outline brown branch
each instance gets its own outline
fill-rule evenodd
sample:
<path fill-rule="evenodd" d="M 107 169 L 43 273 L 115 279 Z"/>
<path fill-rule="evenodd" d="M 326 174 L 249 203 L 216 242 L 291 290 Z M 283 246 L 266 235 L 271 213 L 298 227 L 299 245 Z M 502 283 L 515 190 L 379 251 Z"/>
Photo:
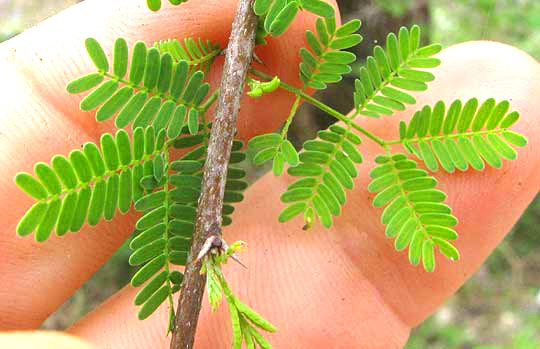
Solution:
<path fill-rule="evenodd" d="M 199 199 L 195 232 L 181 290 L 171 344 L 171 349 L 192 349 L 205 286 L 206 276 L 200 274 L 201 263 L 196 261 L 196 257 L 207 239 L 212 235 L 221 236 L 222 208 L 227 169 L 236 128 L 237 118 L 240 107 L 240 103 L 244 88 L 244 84 L 252 59 L 254 50 L 257 25 L 257 18 L 252 9 L 254 0 L 240 0 L 233 26 L 228 46 L 221 84 L 221 94 L 214 119 L 205 166 L 201 195 Z"/>

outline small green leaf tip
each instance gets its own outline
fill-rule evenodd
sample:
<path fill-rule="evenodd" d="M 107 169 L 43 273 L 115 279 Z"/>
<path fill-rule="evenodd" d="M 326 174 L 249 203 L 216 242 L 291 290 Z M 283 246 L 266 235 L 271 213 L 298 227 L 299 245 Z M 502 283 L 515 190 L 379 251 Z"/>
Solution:
<path fill-rule="evenodd" d="M 147 5 L 149 9 L 153 11 L 157 11 L 160 10 L 161 6 L 161 0 L 147 0 Z"/>

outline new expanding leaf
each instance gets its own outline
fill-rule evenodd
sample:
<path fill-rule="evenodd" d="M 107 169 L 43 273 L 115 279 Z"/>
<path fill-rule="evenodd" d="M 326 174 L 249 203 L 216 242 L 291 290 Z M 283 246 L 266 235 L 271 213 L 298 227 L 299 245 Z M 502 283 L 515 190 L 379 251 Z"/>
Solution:
<path fill-rule="evenodd" d="M 235 254 L 236 251 L 243 248 L 244 243 L 240 242 L 236 242 L 225 251 L 215 251 L 215 254 L 211 252 L 207 254 L 201 272 L 206 274 L 206 287 L 209 301 L 214 312 L 222 301 L 224 293 L 229 309 L 233 335 L 233 340 L 232 347 L 241 349 L 244 341 L 248 347 L 255 348 L 255 342 L 262 348 L 272 348 L 271 344 L 256 330 L 258 329 L 272 333 L 278 331 L 273 325 L 259 314 L 238 299 L 232 292 L 221 270 L 221 265 L 227 263 L 228 259 Z"/>

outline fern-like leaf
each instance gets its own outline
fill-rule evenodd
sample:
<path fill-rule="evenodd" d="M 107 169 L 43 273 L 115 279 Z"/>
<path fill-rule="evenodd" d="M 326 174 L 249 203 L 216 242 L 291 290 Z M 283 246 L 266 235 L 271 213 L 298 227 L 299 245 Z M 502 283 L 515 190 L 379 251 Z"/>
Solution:
<path fill-rule="evenodd" d="M 110 72 L 109 62 L 100 44 L 92 37 L 85 41 L 87 50 L 99 71 L 85 76 L 70 83 L 67 87 L 68 93 L 77 94 L 96 88 L 80 102 L 80 108 L 84 111 L 97 110 L 96 120 L 104 121 L 116 116 L 115 123 L 118 128 L 124 128 L 131 124 L 134 128 L 152 125 L 157 132 L 163 128 L 172 128 L 177 131 L 181 129 L 187 115 L 199 119 L 206 109 L 202 105 L 210 90 L 209 84 L 203 82 L 205 76 L 202 71 L 190 69 L 190 62 L 183 60 L 176 62 L 168 51 L 161 54 L 158 48 L 147 48 L 143 42 L 137 42 L 133 48 L 130 70 L 127 79 L 128 65 L 128 48 L 125 40 L 120 38 L 115 41 L 113 64 L 113 71 Z M 169 130 L 169 137 L 174 136 L 175 132 Z"/>
<path fill-rule="evenodd" d="M 374 207 L 386 207 L 383 212 L 381 221 L 386 227 L 386 237 L 395 238 L 395 247 L 398 252 L 409 248 L 408 256 L 411 264 L 416 265 L 422 260 L 425 270 L 432 272 L 435 268 L 434 248 L 438 247 L 440 252 L 451 260 L 459 260 L 459 254 L 457 250 L 449 241 L 457 239 L 458 235 L 453 228 L 458 222 L 451 209 L 443 203 L 447 194 L 435 188 L 438 182 L 425 171 L 417 168 L 417 163 L 402 154 L 395 154 L 390 156 L 378 156 L 375 161 L 379 165 L 371 171 L 370 175 L 373 179 L 368 188 L 370 192 L 378 193 L 373 200 Z"/>
<path fill-rule="evenodd" d="M 361 143 L 360 138 L 349 130 L 337 125 L 332 125 L 328 130 L 320 131 L 316 140 L 307 141 L 304 145 L 304 149 L 299 155 L 300 162 L 298 166 L 289 168 L 288 173 L 293 176 L 304 177 L 292 184 L 280 199 L 289 206 L 279 215 L 280 222 L 286 222 L 303 212 L 306 225 L 306 229 L 313 225 L 315 216 L 318 216 L 321 223 L 328 228 L 332 226 L 333 222 L 332 216 L 340 216 L 341 208 L 346 202 L 345 189 L 353 189 L 354 185 L 353 179 L 358 175 L 355 164 L 362 163 L 362 157 L 355 147 Z"/>
<path fill-rule="evenodd" d="M 451 173 L 458 169 L 464 172 L 470 166 L 479 171 L 485 169 L 485 163 L 494 168 L 502 168 L 502 159 L 513 160 L 517 159 L 517 153 L 511 146 L 524 147 L 527 143 L 527 138 L 517 133 L 508 129 L 519 120 L 519 113 L 515 112 L 508 113 L 509 101 L 502 101 L 498 103 L 492 98 L 486 100 L 480 105 L 475 97 L 463 104 L 458 100 L 454 101 L 447 110 L 444 103 L 440 100 L 433 108 L 426 106 L 415 114 L 408 125 L 402 121 L 400 125 L 400 143 L 404 144 L 407 150 L 423 160 L 427 168 L 433 172 L 439 170 L 439 163 L 445 171 Z"/>
<path fill-rule="evenodd" d="M 215 44 L 208 40 L 205 42 L 200 38 L 197 42 L 192 38 L 186 38 L 183 43 L 176 39 L 163 40 L 155 43 L 155 47 L 159 49 L 162 54 L 169 53 L 173 58 L 175 62 L 186 61 L 191 68 L 191 70 L 200 70 L 208 73 L 212 64 L 221 51 L 219 44 Z"/>
<path fill-rule="evenodd" d="M 420 47 L 421 33 L 420 27 L 414 25 L 410 30 L 404 27 L 400 29 L 398 36 L 392 33 L 387 36 L 386 43 L 386 50 L 379 46 L 374 47 L 374 56 L 367 57 L 365 67 L 360 67 L 359 78 L 355 82 L 354 100 L 356 109 L 356 115 L 361 115 L 378 118 L 382 115 L 389 116 L 397 110 L 405 110 L 405 104 L 416 104 L 415 98 L 406 91 L 423 91 L 427 89 L 427 83 L 435 78 L 432 73 L 418 69 L 433 68 L 440 64 L 440 60 L 432 57 L 441 50 L 441 46 L 436 44 Z"/>
<path fill-rule="evenodd" d="M 361 21 L 356 19 L 348 22 L 336 29 L 335 17 L 332 17 L 323 19 L 319 18 L 316 23 L 317 35 L 308 30 L 306 33 L 307 40 L 310 50 L 303 48 L 299 51 L 303 62 L 300 65 L 300 76 L 305 85 L 317 89 L 325 89 L 329 83 L 335 83 L 341 81 L 343 75 L 351 72 L 350 64 L 356 60 L 356 56 L 353 53 L 341 51 L 357 45 L 362 41 L 362 36 L 356 33 L 359 29 L 361 25 Z"/>
<path fill-rule="evenodd" d="M 57 236 L 62 236 L 69 231 L 76 232 L 80 230 L 87 220 L 92 227 L 103 219 L 111 220 L 119 209 L 122 214 L 128 213 L 132 202 L 143 196 L 143 188 L 138 184 L 143 174 L 143 168 L 166 151 L 164 143 L 165 131 L 161 130 L 156 137 L 153 127 L 149 127 L 145 132 L 141 127 L 135 130 L 132 140 L 124 130 L 117 131 L 116 136 L 106 133 L 101 138 L 100 146 L 93 143 L 87 143 L 80 149 L 73 150 L 68 157 L 57 155 L 52 159 L 51 164 L 39 163 L 35 165 L 35 176 L 25 173 L 18 173 L 15 178 L 16 185 L 38 201 L 24 215 L 16 229 L 19 235 L 26 236 L 36 231 L 36 241 L 47 241 L 55 227 Z"/>
<path fill-rule="evenodd" d="M 169 264 L 184 266 L 187 261 L 195 228 L 198 199 L 201 193 L 203 169 L 207 153 L 207 134 L 190 135 L 189 126 L 184 126 L 180 137 L 174 140 L 173 147 L 180 149 L 195 148 L 176 161 L 171 162 L 158 156 L 149 165 L 140 181 L 147 194 L 136 202 L 135 209 L 146 213 L 138 220 L 136 226 L 138 233 L 131 242 L 130 246 L 133 250 L 130 260 L 131 265 L 142 265 L 141 269 L 136 273 L 131 282 L 134 288 L 146 283 L 136 296 L 135 304 L 142 306 L 139 315 L 140 320 L 148 317 L 167 299 L 170 305 L 170 323 L 174 324 L 174 305 L 172 301 L 172 295 L 179 290 L 183 276 L 180 272 L 170 270 Z M 222 225 L 229 225 L 232 221 L 230 217 L 234 210 L 234 204 L 243 200 L 243 192 L 247 187 L 247 183 L 241 180 L 246 176 L 246 172 L 233 166 L 246 158 L 242 151 L 243 143 L 234 140 L 226 183 L 222 221 Z"/>

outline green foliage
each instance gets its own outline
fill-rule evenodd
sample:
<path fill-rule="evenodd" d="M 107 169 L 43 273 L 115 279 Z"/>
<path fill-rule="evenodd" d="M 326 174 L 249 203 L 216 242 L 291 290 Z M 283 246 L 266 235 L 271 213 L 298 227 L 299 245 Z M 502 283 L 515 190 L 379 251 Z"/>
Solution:
<path fill-rule="evenodd" d="M 211 66 L 216 58 L 221 52 L 219 44 L 215 44 L 208 40 L 206 42 L 199 38 L 197 42 L 192 38 L 185 38 L 182 44 L 178 39 L 174 39 L 162 40 L 155 43 L 155 47 L 159 49 L 162 55 L 166 53 L 170 54 L 175 62 L 186 61 L 191 68 L 191 70 L 200 70 L 208 73 Z"/>
<path fill-rule="evenodd" d="M 400 143 L 404 144 L 407 150 L 422 160 L 430 171 L 437 171 L 440 165 L 445 171 L 452 173 L 457 169 L 464 171 L 468 169 L 469 165 L 476 170 L 483 170 L 486 163 L 495 168 L 502 168 L 502 159 L 513 160 L 517 159 L 517 153 L 511 146 L 524 147 L 527 143 L 527 139 L 523 136 L 508 129 L 519 119 L 519 115 L 516 111 L 508 113 L 509 105 L 508 101 L 495 102 L 492 98 L 486 100 L 480 105 L 475 97 L 463 104 L 458 100 L 454 101 L 447 110 L 444 103 L 440 101 L 432 108 L 426 106 L 415 114 L 408 124 L 402 121 L 400 125 Z"/>
<path fill-rule="evenodd" d="M 147 0 L 147 5 L 149 9 L 153 11 L 157 11 L 161 9 L 162 1 L 160 0 Z M 169 0 L 170 3 L 174 5 L 179 5 L 188 1 L 189 0 Z"/>
<path fill-rule="evenodd" d="M 237 242 L 232 245 L 223 253 L 212 253 L 206 256 L 204 265 L 200 273 L 206 273 L 206 287 L 209 300 L 211 306 L 214 311 L 218 308 L 222 300 L 224 293 L 229 309 L 233 333 L 233 339 L 232 348 L 237 349 L 241 349 L 243 344 L 246 343 L 247 348 L 258 348 L 268 349 L 272 348 L 271 344 L 258 332 L 261 330 L 272 333 L 278 330 L 259 314 L 238 299 L 231 290 L 221 270 L 221 265 L 227 262 L 232 255 L 243 248 L 244 244 L 241 242 Z"/>
<path fill-rule="evenodd" d="M 388 34 L 385 49 L 376 45 L 373 57 L 368 57 L 355 82 L 355 114 L 348 118 L 304 93 L 307 88 L 324 89 L 350 72 L 356 55 L 343 51 L 361 43 L 362 37 L 357 33 L 362 23 L 357 19 L 337 27 L 334 8 L 322 0 L 255 0 L 254 10 L 261 17 L 256 41 L 263 44 L 265 35 L 281 36 L 294 20 L 299 10 L 306 10 L 317 15 L 316 32 L 306 31 L 308 47 L 301 49 L 300 77 L 305 85 L 301 91 L 276 78 L 263 81 L 250 80 L 250 96 L 257 97 L 281 87 L 295 94 L 296 98 L 282 132 L 256 136 L 249 143 L 256 166 L 273 159 L 273 174 L 283 175 L 287 163 L 289 175 L 299 177 L 280 198 L 287 205 L 278 218 L 283 223 L 303 214 L 306 230 L 318 220 L 329 229 L 347 201 L 346 190 L 352 190 L 363 158 L 358 148 L 362 141 L 354 129 L 383 147 L 388 155 L 377 157 L 368 190 L 376 194 L 373 205 L 384 209 L 381 220 L 397 251 L 407 250 L 412 265 L 423 263 L 425 271 L 435 271 L 435 249 L 453 261 L 459 259 L 459 252 L 450 242 L 459 237 L 454 228 L 457 223 L 442 191 L 435 189 L 437 180 L 404 155 L 391 153 L 391 145 L 403 145 L 425 163 L 429 171 L 436 171 L 440 165 L 447 171 L 485 168 L 484 161 L 496 168 L 502 167 L 502 159 L 515 159 L 517 155 L 512 146 L 526 146 L 526 138 L 508 129 L 520 118 L 517 112 L 507 113 L 510 103 L 488 99 L 479 108 L 477 99 L 452 103 L 447 112 L 443 102 L 420 109 L 409 122 L 400 124 L 400 141 L 385 141 L 355 123 L 354 118 L 359 115 L 372 117 L 389 116 L 417 102 L 407 91 L 424 91 L 435 76 L 425 70 L 439 65 L 440 61 L 433 57 L 442 47 L 437 44 L 420 47 L 420 27 L 401 28 L 398 35 Z M 70 231 L 79 231 L 86 221 L 91 225 L 114 218 L 118 211 L 125 214 L 135 201 L 135 209 L 143 213 L 136 225 L 136 234 L 129 246 L 134 250 L 128 263 L 141 267 L 130 282 L 140 288 L 134 303 L 140 306 L 139 319 L 146 319 L 167 299 L 169 304 L 169 331 L 173 329 L 175 313 L 172 295 L 180 290 L 184 274 L 170 267 L 187 263 L 193 237 L 211 126 L 204 115 L 220 92 L 214 92 L 209 98 L 210 87 L 204 76 L 222 49 L 210 42 L 188 38 L 182 42 L 173 39 L 158 42 L 150 49 L 141 41 L 134 45 L 129 60 L 129 47 L 123 38 L 115 41 L 112 65 L 99 42 L 90 37 L 84 44 L 97 70 L 70 83 L 66 89 L 73 94 L 91 91 L 80 103 L 82 111 L 97 110 L 96 119 L 101 122 L 115 117 L 115 125 L 121 129 L 132 125 L 132 136 L 124 130 L 101 136 L 100 147 L 90 142 L 67 156 L 55 155 L 50 164 L 37 163 L 34 174 L 18 173 L 15 183 L 36 201 L 16 227 L 22 237 L 35 231 L 38 242 L 47 240 L 54 229 L 60 237 Z M 276 332 L 276 328 L 239 300 L 231 291 L 220 268 L 243 244 L 236 243 L 225 251 L 215 251 L 205 256 L 202 272 L 207 273 L 207 291 L 212 308 L 216 309 L 225 294 L 233 327 L 233 348 L 272 347 L 258 330 Z M 306 142 L 299 154 L 287 137 L 288 129 L 302 100 L 307 100 L 344 123 L 319 132 L 317 138 Z M 234 204 L 243 200 L 245 172 L 233 166 L 245 159 L 242 142 L 234 141 L 226 180 L 222 224 L 231 224 Z M 170 146 L 189 151 L 178 160 L 169 160 Z M 147 0 L 148 8 L 157 11 L 161 6 L 161 0 Z M 168 0 L 174 5 L 186 0 Z"/>
<path fill-rule="evenodd" d="M 335 18 L 335 12 L 332 6 L 321 0 L 256 0 L 254 4 L 254 12 L 261 17 L 262 26 L 261 29 L 263 33 L 258 35 L 262 38 L 267 35 L 279 36 L 285 33 L 294 20 L 299 10 L 303 9 L 322 17 L 327 18 Z"/>
<path fill-rule="evenodd" d="M 437 67 L 440 63 L 439 59 L 431 57 L 441 51 L 441 45 L 433 44 L 424 47 L 420 47 L 421 35 L 420 27 L 415 25 L 410 30 L 404 27 L 400 29 L 398 36 L 392 33 L 387 36 L 386 45 L 386 50 L 379 46 L 374 47 L 374 55 L 367 58 L 364 66 L 359 69 L 359 78 L 355 82 L 354 102 L 356 109 L 356 115 L 362 115 L 371 117 L 390 116 L 396 111 L 405 110 L 407 104 L 416 104 L 415 98 L 405 91 L 423 91 L 427 89 L 427 82 L 434 80 L 434 75 L 422 69 Z"/>
<path fill-rule="evenodd" d="M 446 193 L 436 189 L 437 180 L 428 175 L 426 171 L 417 168 L 417 163 L 402 154 L 395 154 L 386 156 L 378 156 L 375 161 L 379 165 L 373 169 L 370 174 L 373 180 L 368 187 L 368 191 L 378 193 L 373 200 L 373 206 L 378 207 L 386 207 L 383 212 L 381 220 L 386 227 L 386 237 L 395 238 L 395 247 L 398 252 L 409 247 L 409 262 L 415 266 L 422 260 L 425 271 L 433 272 L 435 268 L 435 260 L 434 251 L 437 246 L 440 252 L 451 260 L 459 260 L 459 254 L 457 250 L 449 241 L 457 239 L 458 233 L 452 228 L 458 223 L 457 218 L 453 216 L 450 208 L 442 202 L 446 199 Z"/>
<path fill-rule="evenodd" d="M 357 60 L 353 53 L 341 51 L 357 45 L 362 41 L 362 36 L 354 33 L 359 30 L 361 24 L 361 20 L 352 20 L 337 28 L 335 16 L 323 19 L 319 18 L 316 23 L 317 35 L 310 31 L 306 31 L 306 37 L 310 50 L 303 48 L 299 51 L 302 59 L 300 66 L 300 76 L 305 86 L 317 89 L 325 89 L 329 83 L 335 83 L 341 81 L 343 75 L 351 72 L 350 64 Z"/>
<path fill-rule="evenodd" d="M 282 175 L 284 171 L 284 166 L 286 162 L 291 166 L 297 166 L 299 162 L 299 156 L 291 142 L 283 138 L 280 134 L 273 133 L 254 137 L 250 140 L 249 145 L 250 150 L 253 151 L 255 155 L 253 161 L 256 166 L 259 166 L 268 161 L 274 159 L 273 166 L 273 171 L 276 176 Z"/>
<path fill-rule="evenodd" d="M 80 102 L 81 111 L 97 110 L 96 121 L 105 121 L 116 115 L 115 124 L 120 129 L 132 124 L 134 128 L 152 126 L 158 131 L 169 126 L 169 136 L 174 135 L 183 123 L 186 115 L 198 120 L 208 107 L 204 102 L 210 90 L 210 85 L 204 82 L 204 73 L 192 67 L 207 68 L 217 54 L 217 49 L 200 41 L 200 49 L 193 39 L 185 39 L 186 49 L 182 51 L 182 47 L 178 42 L 171 40 L 156 44 L 159 48 L 147 48 L 143 42 L 137 42 L 133 48 L 130 71 L 126 81 L 128 69 L 128 49 L 126 41 L 120 37 L 115 43 L 112 73 L 107 58 L 100 44 L 92 37 L 86 40 L 86 48 L 98 71 L 72 81 L 67 87 L 67 91 L 75 95 L 96 88 Z M 208 104 L 214 101 L 210 98 Z"/>
<path fill-rule="evenodd" d="M 144 174 L 140 181 L 141 185 L 146 191 L 146 195 L 135 203 L 135 208 L 145 213 L 137 222 L 136 227 L 138 232 L 129 246 L 134 250 L 129 260 L 131 265 L 143 265 L 132 279 L 132 286 L 137 287 L 147 282 L 135 297 L 135 304 L 142 306 L 138 316 L 142 320 L 151 315 L 165 300 L 169 301 L 170 311 L 169 326 L 174 324 L 174 304 L 171 296 L 179 290 L 183 275 L 178 271 L 171 271 L 169 264 L 184 266 L 187 261 L 195 228 L 197 207 L 202 185 L 203 168 L 207 154 L 208 134 L 190 135 L 189 126 L 185 126 L 181 134 L 172 144 L 177 149 L 195 148 L 176 161 L 169 162 L 168 158 L 156 157 L 149 167 L 144 167 Z M 247 173 L 233 166 L 245 159 L 245 154 L 240 151 L 244 145 L 239 141 L 234 141 L 226 184 L 223 212 L 223 225 L 229 225 L 232 221 L 230 216 L 234 210 L 234 204 L 243 200 L 243 192 L 248 185 L 242 180 Z M 203 125 L 201 132 L 206 131 Z"/>
<path fill-rule="evenodd" d="M 46 241 L 54 229 L 59 237 L 69 232 L 78 232 L 87 220 L 92 227 L 103 219 L 111 220 L 119 209 L 122 214 L 128 213 L 132 202 L 139 199 L 143 193 L 139 183 L 141 171 L 144 165 L 166 151 L 164 144 L 156 145 L 153 139 L 160 139 L 161 135 L 144 137 L 144 130 L 138 127 L 132 140 L 124 130 L 119 130 L 115 136 L 106 133 L 101 138 L 101 147 L 93 143 L 85 143 L 81 149 L 73 150 L 68 157 L 57 155 L 52 159 L 51 164 L 39 163 L 35 166 L 35 176 L 25 173 L 17 173 L 15 181 L 18 186 L 37 201 L 25 214 L 17 227 L 17 233 L 23 237 L 36 231 L 36 241 Z M 143 155 L 141 149 L 150 147 L 148 141 L 152 142 L 152 151 Z M 155 130 L 151 127 L 146 130 L 147 135 L 154 134 Z"/>
<path fill-rule="evenodd" d="M 304 177 L 293 183 L 281 197 L 281 201 L 289 205 L 279 216 L 280 222 L 285 222 L 304 212 L 305 228 L 313 226 L 315 216 L 318 216 L 322 224 L 329 229 L 333 223 L 333 216 L 341 215 L 341 208 L 346 202 L 345 190 L 353 189 L 354 185 L 353 180 L 358 175 L 356 164 L 362 163 L 362 157 L 355 147 L 361 143 L 360 137 L 348 130 L 338 125 L 332 125 L 328 130 L 320 131 L 317 139 L 305 142 L 303 151 L 299 155 L 300 163 L 296 166 L 288 169 L 289 176 Z"/>

